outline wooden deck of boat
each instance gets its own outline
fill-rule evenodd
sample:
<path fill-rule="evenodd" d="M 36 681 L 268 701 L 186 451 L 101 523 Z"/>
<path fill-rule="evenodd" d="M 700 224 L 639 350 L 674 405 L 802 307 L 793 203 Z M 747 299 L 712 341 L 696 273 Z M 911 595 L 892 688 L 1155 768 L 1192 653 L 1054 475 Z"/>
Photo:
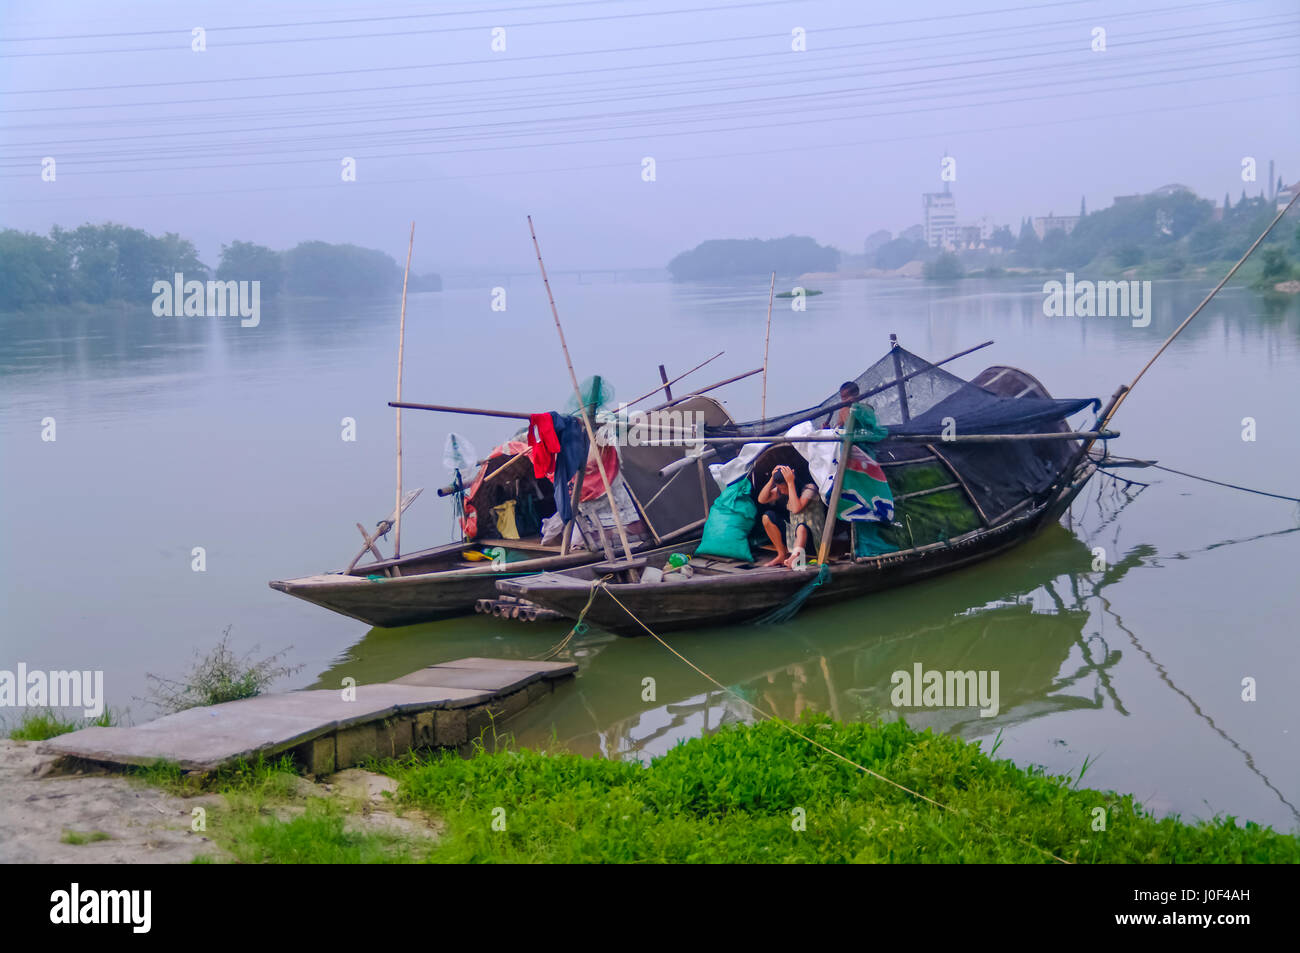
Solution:
<path fill-rule="evenodd" d="M 459 747 L 473 741 L 495 721 L 508 718 L 553 690 L 557 681 L 574 675 L 576 664 L 472 657 L 431 665 L 389 682 L 354 686 L 350 699 L 342 689 L 305 690 L 266 695 L 182 711 L 135 727 L 90 727 L 44 741 L 40 750 L 66 757 L 115 766 L 148 765 L 163 760 L 191 771 L 208 772 L 237 761 L 290 754 L 311 774 L 324 774 L 376 757 L 400 756 L 412 748 Z"/>

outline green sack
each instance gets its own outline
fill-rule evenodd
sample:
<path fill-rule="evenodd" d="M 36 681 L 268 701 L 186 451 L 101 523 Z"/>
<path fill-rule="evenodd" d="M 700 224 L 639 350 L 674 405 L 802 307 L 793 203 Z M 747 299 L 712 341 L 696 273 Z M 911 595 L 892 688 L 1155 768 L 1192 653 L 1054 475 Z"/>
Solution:
<path fill-rule="evenodd" d="M 704 528 L 701 542 L 696 550 L 696 555 L 708 555 L 735 559 L 745 562 L 751 562 L 753 557 L 748 538 L 757 518 L 757 505 L 752 497 L 749 478 L 745 475 L 725 488 L 711 507 Z"/>

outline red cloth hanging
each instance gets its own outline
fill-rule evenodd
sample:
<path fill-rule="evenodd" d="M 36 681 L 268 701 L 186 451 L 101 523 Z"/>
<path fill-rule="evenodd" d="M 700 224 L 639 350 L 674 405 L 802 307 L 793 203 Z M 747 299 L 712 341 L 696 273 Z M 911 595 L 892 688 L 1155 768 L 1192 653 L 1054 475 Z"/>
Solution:
<path fill-rule="evenodd" d="M 527 439 L 534 467 L 535 478 L 549 478 L 554 471 L 555 456 L 560 450 L 560 442 L 555 432 L 551 412 L 530 415 Z"/>

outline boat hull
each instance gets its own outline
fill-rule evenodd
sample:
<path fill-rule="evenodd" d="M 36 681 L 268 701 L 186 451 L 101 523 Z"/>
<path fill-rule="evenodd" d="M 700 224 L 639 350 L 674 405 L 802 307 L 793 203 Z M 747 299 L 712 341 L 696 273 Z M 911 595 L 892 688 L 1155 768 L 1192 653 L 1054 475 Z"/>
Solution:
<path fill-rule="evenodd" d="M 271 588 L 373 626 L 392 627 L 424 623 L 471 613 L 477 600 L 497 597 L 497 583 L 548 570 L 562 570 L 597 561 L 604 557 L 583 551 L 563 556 L 554 556 L 511 563 L 500 572 L 485 566 L 462 570 L 416 571 L 407 570 L 407 574 L 391 577 L 378 574 L 359 575 L 340 572 L 269 582 Z"/>
<path fill-rule="evenodd" d="M 597 593 L 583 617 L 584 621 L 624 637 L 649 635 L 636 618 L 656 633 L 699 627 L 720 626 L 751 621 L 784 604 L 814 577 L 812 571 L 795 572 L 779 567 L 716 575 L 653 585 L 607 582 L 608 590 Z M 947 545 L 832 565 L 829 579 L 812 591 L 807 604 L 821 605 L 866 595 L 927 579 L 992 558 L 1019 545 L 1059 518 L 1095 470 L 1088 465 L 1079 477 L 1051 500 L 1021 516 Z M 589 580 L 551 573 L 522 579 L 502 580 L 497 586 L 497 591 L 531 601 L 577 619 L 591 596 Z"/>

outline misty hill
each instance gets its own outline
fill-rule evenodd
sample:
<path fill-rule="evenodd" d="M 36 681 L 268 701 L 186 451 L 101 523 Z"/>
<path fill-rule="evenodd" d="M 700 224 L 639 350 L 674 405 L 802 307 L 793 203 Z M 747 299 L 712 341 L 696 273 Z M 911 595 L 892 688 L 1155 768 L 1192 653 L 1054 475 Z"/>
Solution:
<path fill-rule="evenodd" d="M 215 272 L 201 261 L 193 243 L 171 232 L 157 237 L 139 229 L 108 223 L 69 230 L 53 227 L 48 237 L 10 229 L 0 230 L 0 312 L 43 306 L 152 301 L 154 281 L 171 282 L 178 271 L 186 280 L 259 281 L 264 300 L 279 294 L 341 298 L 400 294 L 403 272 L 397 262 L 385 252 L 349 245 L 310 241 L 283 252 L 240 240 L 222 246 L 220 262 Z M 441 279 L 437 274 L 411 275 L 410 291 L 441 291 Z"/>
<path fill-rule="evenodd" d="M 753 239 L 742 240 L 730 239 L 705 241 L 691 250 L 677 255 L 667 265 L 675 281 L 705 280 L 729 277 L 766 275 L 774 271 L 779 275 L 797 275 L 807 272 L 836 270 L 841 254 L 836 249 L 820 245 L 808 236 L 792 236 L 769 240 Z"/>

